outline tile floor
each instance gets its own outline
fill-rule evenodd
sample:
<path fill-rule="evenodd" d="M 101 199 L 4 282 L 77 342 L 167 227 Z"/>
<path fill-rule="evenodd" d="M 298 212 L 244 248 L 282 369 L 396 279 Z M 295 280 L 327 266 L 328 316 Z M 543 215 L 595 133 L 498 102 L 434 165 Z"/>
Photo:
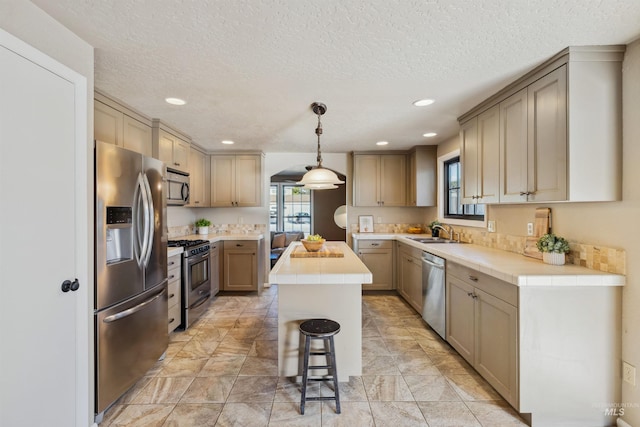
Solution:
<path fill-rule="evenodd" d="M 526 426 L 514 410 L 446 343 L 440 339 L 400 297 L 392 293 L 363 295 L 363 375 L 340 385 L 342 414 L 335 414 L 335 402 L 307 402 L 304 416 L 299 414 L 300 387 L 289 380 L 277 377 L 277 285 L 260 293 L 239 296 L 224 295 L 217 297 L 205 316 L 187 331 L 172 333 L 166 358 L 155 366 L 105 414 L 101 427 L 131 426 L 199 426 L 318 426 L 390 426 L 399 427 L 418 426 L 439 427 L 443 426 L 476 427 Z M 323 382 L 309 385 L 308 395 L 332 395 L 333 391 Z"/>

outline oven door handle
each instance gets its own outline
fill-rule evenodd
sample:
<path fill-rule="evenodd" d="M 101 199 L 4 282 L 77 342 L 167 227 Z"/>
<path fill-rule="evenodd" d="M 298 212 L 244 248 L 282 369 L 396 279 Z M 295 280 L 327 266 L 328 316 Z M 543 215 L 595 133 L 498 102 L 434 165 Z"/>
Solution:
<path fill-rule="evenodd" d="M 211 293 L 208 293 L 203 297 L 197 300 L 194 304 L 189 307 L 189 309 L 194 309 L 200 306 L 206 302 L 211 296 Z"/>
<path fill-rule="evenodd" d="M 166 288 L 161 291 L 161 292 L 154 296 L 133 307 L 123 311 L 107 317 L 102 321 L 105 323 L 111 323 L 121 319 L 129 316 L 141 310 L 146 306 L 150 304 L 159 298 L 166 293 Z"/>
<path fill-rule="evenodd" d="M 187 258 L 189 266 L 190 265 L 192 265 L 198 262 L 205 260 L 209 257 L 210 252 L 208 251 L 203 253 L 193 256 Z"/>

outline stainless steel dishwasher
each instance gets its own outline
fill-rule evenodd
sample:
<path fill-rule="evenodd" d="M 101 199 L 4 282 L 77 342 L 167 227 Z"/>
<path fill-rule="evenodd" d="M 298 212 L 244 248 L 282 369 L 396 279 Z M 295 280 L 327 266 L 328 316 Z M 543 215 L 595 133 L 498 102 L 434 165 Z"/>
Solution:
<path fill-rule="evenodd" d="M 446 340 L 446 310 L 445 287 L 445 259 L 439 257 L 427 252 L 423 252 L 422 257 L 422 287 L 423 305 L 422 316 L 426 323 L 438 333 L 442 338 Z"/>

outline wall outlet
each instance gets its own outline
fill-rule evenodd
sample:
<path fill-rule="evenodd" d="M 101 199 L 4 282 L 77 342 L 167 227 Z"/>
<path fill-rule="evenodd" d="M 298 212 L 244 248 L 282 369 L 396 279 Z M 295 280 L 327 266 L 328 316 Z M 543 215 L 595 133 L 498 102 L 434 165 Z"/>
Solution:
<path fill-rule="evenodd" d="M 623 369 L 622 367 L 623 375 L 623 381 L 627 382 L 633 386 L 635 386 L 636 380 L 635 381 L 636 375 L 636 370 L 634 366 L 629 364 L 629 363 L 623 361 Z"/>
<path fill-rule="evenodd" d="M 382 223 L 382 217 L 378 216 L 377 219 L 377 223 L 380 224 Z"/>
<path fill-rule="evenodd" d="M 527 223 L 527 235 L 529 236 L 533 236 L 534 231 L 533 224 L 534 223 Z"/>
<path fill-rule="evenodd" d="M 243 224 L 244 222 L 244 218 L 241 216 L 238 217 L 238 222 L 239 224 Z"/>
<path fill-rule="evenodd" d="M 492 233 L 496 231 L 496 224 L 494 220 L 489 220 L 487 224 L 487 226 L 488 232 L 492 232 Z"/>

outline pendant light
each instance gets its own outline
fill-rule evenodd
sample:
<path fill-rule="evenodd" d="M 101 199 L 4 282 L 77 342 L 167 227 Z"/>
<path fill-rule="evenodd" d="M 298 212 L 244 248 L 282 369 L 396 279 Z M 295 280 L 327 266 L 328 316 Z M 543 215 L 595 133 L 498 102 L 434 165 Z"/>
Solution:
<path fill-rule="evenodd" d="M 318 116 L 318 124 L 315 132 L 317 135 L 317 166 L 308 171 L 297 184 L 303 185 L 305 189 L 316 190 L 333 189 L 338 188 L 336 184 L 344 184 L 344 181 L 339 180 L 336 174 L 332 171 L 323 167 L 322 162 L 320 142 L 320 136 L 322 133 L 321 117 L 326 111 L 326 105 L 315 101 L 311 106 L 312 111 Z"/>

